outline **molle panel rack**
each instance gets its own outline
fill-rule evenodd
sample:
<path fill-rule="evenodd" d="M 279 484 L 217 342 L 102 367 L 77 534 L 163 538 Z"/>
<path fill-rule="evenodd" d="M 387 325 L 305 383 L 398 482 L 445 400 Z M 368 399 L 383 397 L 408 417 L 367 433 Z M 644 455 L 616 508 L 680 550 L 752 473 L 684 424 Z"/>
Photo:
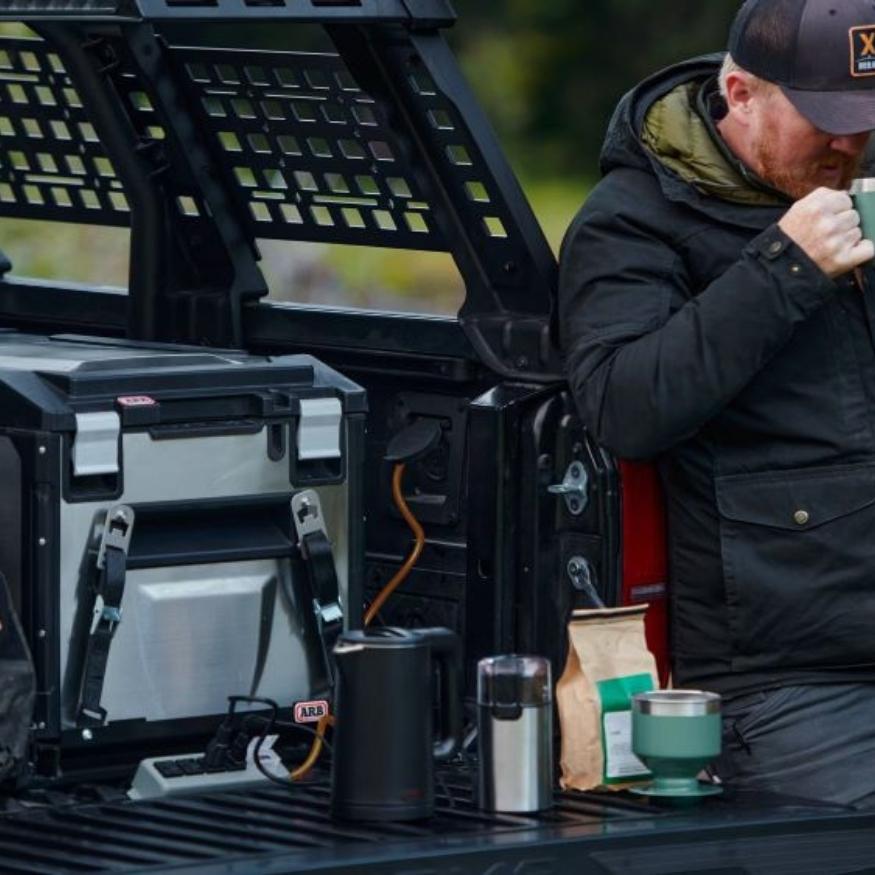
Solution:
<path fill-rule="evenodd" d="M 157 21 L 198 19 L 228 21 L 262 18 L 324 23 L 408 23 L 415 18 L 419 23 L 435 26 L 449 26 L 456 18 L 447 0 L 0 0 L 0 17 L 12 20 L 85 18 L 122 21 L 131 19 Z"/>
<path fill-rule="evenodd" d="M 384 109 L 362 91 L 338 57 L 331 55 L 179 49 L 174 52 L 186 71 L 191 100 L 204 114 L 200 121 L 224 153 L 223 164 L 251 233 L 269 238 L 302 239 L 403 248 L 447 250 L 446 238 L 430 214 L 426 188 L 405 156 L 405 145 L 388 126 Z"/>
<path fill-rule="evenodd" d="M 58 55 L 43 40 L 6 38 L 0 50 L 0 74 L 3 114 L 0 118 L 0 131 L 5 159 L 0 174 L 0 215 L 48 220 L 113 225 L 128 225 L 130 209 L 120 181 L 99 140 L 91 120 Z"/>
<path fill-rule="evenodd" d="M 134 339 L 243 345 L 241 309 L 268 293 L 258 263 L 257 238 L 293 240 L 450 252 L 465 280 L 467 295 L 460 316 L 471 343 L 485 364 L 504 376 L 540 378 L 556 370 L 548 329 L 556 262 L 439 29 L 453 23 L 453 12 L 443 0 L 345 0 L 218 0 L 202 3 L 167 0 L 0 0 L 0 18 L 24 20 L 40 38 L 0 37 L 0 144 L 6 157 L 0 165 L 0 216 L 132 227 L 127 332 Z M 266 25 L 293 34 L 296 23 L 322 24 L 337 51 L 324 53 L 177 45 L 162 29 L 179 20 Z"/>

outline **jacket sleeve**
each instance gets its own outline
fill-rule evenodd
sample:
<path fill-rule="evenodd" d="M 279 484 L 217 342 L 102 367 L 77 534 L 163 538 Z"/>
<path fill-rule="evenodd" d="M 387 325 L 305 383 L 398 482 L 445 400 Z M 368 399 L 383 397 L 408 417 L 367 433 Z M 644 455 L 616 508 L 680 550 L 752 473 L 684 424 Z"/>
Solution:
<path fill-rule="evenodd" d="M 795 327 L 821 307 L 835 288 L 833 283 L 775 224 L 752 240 L 735 263 L 705 289 L 694 294 L 679 249 L 662 230 L 626 216 L 585 208 L 567 235 L 560 261 L 559 317 L 561 338 L 569 382 L 583 420 L 599 442 L 622 458 L 636 459 L 653 457 L 695 434 L 731 401 L 790 339 Z"/>

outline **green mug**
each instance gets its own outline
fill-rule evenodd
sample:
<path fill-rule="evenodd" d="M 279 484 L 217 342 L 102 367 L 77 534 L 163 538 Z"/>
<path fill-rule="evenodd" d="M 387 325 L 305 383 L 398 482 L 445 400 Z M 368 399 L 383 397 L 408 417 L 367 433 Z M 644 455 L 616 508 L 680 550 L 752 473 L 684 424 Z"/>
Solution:
<path fill-rule="evenodd" d="M 632 751 L 653 774 L 653 782 L 645 787 L 632 789 L 641 795 L 694 800 L 701 797 L 720 793 L 721 788 L 716 785 L 698 782 L 698 773 L 721 754 L 722 729 L 721 718 L 721 699 L 718 694 L 693 690 L 662 690 L 640 693 L 632 696 Z"/>
<path fill-rule="evenodd" d="M 860 214 L 863 238 L 868 239 L 875 242 L 875 178 L 861 178 L 853 181 L 850 192 L 856 211 Z"/>

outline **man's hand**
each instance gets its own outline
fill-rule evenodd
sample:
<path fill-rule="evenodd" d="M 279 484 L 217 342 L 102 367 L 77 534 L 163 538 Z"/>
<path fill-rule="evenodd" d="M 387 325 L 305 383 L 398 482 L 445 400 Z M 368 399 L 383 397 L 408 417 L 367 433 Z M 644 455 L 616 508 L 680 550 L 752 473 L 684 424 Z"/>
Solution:
<path fill-rule="evenodd" d="M 854 210 L 851 198 L 847 193 L 825 188 L 819 188 L 794 204 L 779 222 L 779 226 L 818 266 L 830 278 L 838 277 L 875 258 L 875 246 L 871 241 L 862 239 L 859 214 Z"/>

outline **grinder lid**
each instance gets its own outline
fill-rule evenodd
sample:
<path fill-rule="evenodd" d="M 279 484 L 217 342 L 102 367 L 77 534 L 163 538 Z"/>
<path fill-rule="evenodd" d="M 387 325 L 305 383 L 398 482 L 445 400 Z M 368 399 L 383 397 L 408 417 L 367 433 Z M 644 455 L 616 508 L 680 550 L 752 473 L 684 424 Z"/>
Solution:
<path fill-rule="evenodd" d="M 543 657 L 511 654 L 480 659 L 478 666 L 477 700 L 479 705 L 491 707 L 494 716 L 505 719 L 515 719 L 519 714 L 521 708 L 547 705 L 552 702 L 551 668 L 549 660 Z"/>

